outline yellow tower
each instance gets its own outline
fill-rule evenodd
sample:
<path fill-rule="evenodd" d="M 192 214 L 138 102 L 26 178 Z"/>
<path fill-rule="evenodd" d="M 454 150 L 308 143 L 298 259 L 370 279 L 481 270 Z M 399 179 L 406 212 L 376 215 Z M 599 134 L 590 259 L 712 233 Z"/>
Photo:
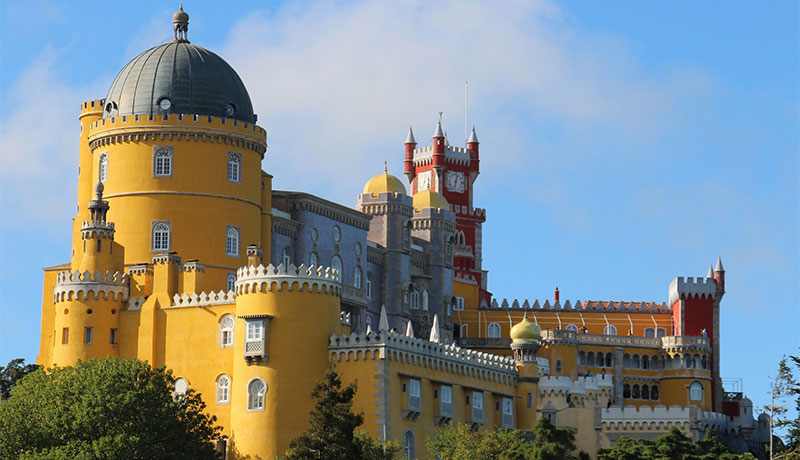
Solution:
<path fill-rule="evenodd" d="M 339 275 L 330 269 L 317 268 L 252 265 L 238 270 L 236 286 L 236 319 L 231 410 L 231 435 L 229 448 L 241 455 L 266 458 L 282 455 L 289 446 L 289 441 L 307 428 L 308 414 L 314 403 L 308 396 L 328 365 L 327 345 L 332 334 L 339 332 L 339 300 L 340 290 Z"/>
<path fill-rule="evenodd" d="M 58 274 L 54 292 L 54 340 L 51 364 L 72 365 L 78 360 L 119 354 L 119 316 L 128 294 L 128 278 L 122 271 L 124 250 L 114 239 L 114 223 L 105 220 L 109 205 L 103 198 L 103 184 L 98 182 L 95 189 L 96 199 L 89 202 L 88 211 L 89 219 L 81 224 L 81 244 L 78 252 L 79 270 L 62 272 Z"/>
<path fill-rule="evenodd" d="M 532 430 L 537 418 L 536 413 L 538 402 L 538 388 L 539 376 L 536 355 L 540 346 L 541 336 L 541 331 L 538 325 L 524 318 L 510 329 L 511 344 L 518 374 L 517 401 L 516 413 L 518 414 L 517 425 L 522 430 Z"/>

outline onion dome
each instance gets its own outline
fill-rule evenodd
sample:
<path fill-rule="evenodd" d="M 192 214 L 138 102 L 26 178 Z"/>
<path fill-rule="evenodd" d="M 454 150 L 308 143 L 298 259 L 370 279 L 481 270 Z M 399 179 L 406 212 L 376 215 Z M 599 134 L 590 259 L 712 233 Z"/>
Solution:
<path fill-rule="evenodd" d="M 126 115 L 160 115 L 167 114 L 202 115 L 227 118 L 252 123 L 256 122 L 249 93 L 235 70 L 224 60 L 216 54 L 204 48 L 191 44 L 186 37 L 188 26 L 188 15 L 181 9 L 173 16 L 175 39 L 145 51 L 129 62 L 116 77 L 107 94 L 103 118 Z"/>
<path fill-rule="evenodd" d="M 433 208 L 439 210 L 443 209 L 446 210 L 450 210 L 450 206 L 444 196 L 439 193 L 432 190 L 425 190 L 417 192 L 413 197 L 413 206 L 418 213 L 423 209 L 428 208 Z"/>
<path fill-rule="evenodd" d="M 377 196 L 381 193 L 389 193 L 406 194 L 406 189 L 402 182 L 395 176 L 388 174 L 386 166 L 385 165 L 383 174 L 376 175 L 366 183 L 363 190 L 363 194 L 370 194 L 373 196 Z"/>
<path fill-rule="evenodd" d="M 513 343 L 527 343 L 536 342 L 541 339 L 541 328 L 536 324 L 527 320 L 526 316 L 522 321 L 513 326 L 510 331 L 510 337 Z"/>

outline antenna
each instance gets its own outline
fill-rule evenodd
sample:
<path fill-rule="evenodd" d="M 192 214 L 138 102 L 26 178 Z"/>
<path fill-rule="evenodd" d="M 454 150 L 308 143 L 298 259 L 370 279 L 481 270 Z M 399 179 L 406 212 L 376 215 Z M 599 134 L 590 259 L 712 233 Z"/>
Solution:
<path fill-rule="evenodd" d="M 468 81 L 465 81 L 465 142 L 468 138 Z"/>
<path fill-rule="evenodd" d="M 442 113 L 440 110 L 439 115 L 439 122 L 441 125 L 442 119 L 443 111 Z"/>

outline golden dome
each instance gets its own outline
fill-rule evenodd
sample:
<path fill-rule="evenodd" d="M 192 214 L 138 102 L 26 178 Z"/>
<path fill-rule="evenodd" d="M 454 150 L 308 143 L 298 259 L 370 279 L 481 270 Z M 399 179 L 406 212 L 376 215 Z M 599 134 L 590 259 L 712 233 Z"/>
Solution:
<path fill-rule="evenodd" d="M 432 190 L 425 190 L 417 192 L 413 197 L 413 206 L 417 212 L 418 212 L 425 208 L 430 208 L 450 210 L 450 206 L 444 197 L 440 194 Z"/>
<path fill-rule="evenodd" d="M 364 194 L 370 194 L 373 196 L 377 196 L 381 193 L 393 193 L 406 194 L 406 190 L 402 182 L 396 177 L 387 173 L 386 169 L 384 169 L 384 173 L 375 176 L 368 181 L 365 185 L 363 191 Z"/>
<path fill-rule="evenodd" d="M 522 321 L 513 326 L 510 331 L 510 337 L 513 343 L 535 342 L 541 339 L 541 328 L 536 324 L 527 320 L 526 316 Z"/>

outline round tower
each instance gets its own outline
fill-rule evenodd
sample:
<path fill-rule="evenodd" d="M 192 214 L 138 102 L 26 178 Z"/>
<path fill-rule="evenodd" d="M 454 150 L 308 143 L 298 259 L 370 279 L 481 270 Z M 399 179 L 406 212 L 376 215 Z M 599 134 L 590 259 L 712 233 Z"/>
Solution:
<path fill-rule="evenodd" d="M 328 365 L 327 347 L 330 336 L 339 331 L 340 282 L 339 274 L 328 268 L 317 268 L 252 265 L 238 269 L 236 287 L 236 319 L 231 410 L 231 436 L 229 446 L 242 454 L 270 458 L 281 455 L 288 449 L 291 438 L 307 428 L 308 414 L 315 402 L 309 396 L 315 384 L 323 375 Z M 297 354 L 287 350 L 302 350 L 302 359 L 297 359 Z"/>
<path fill-rule="evenodd" d="M 269 178 L 262 175 L 261 164 L 267 148 L 265 130 L 258 126 L 247 89 L 233 68 L 214 52 L 188 42 L 188 14 L 181 9 L 173 17 L 175 39 L 145 51 L 129 62 L 119 73 L 108 91 L 100 119 L 93 113 L 86 140 L 92 157 L 93 182 L 103 181 L 107 199 L 111 205 L 110 217 L 118 226 L 116 240 L 126 247 L 126 263 L 142 263 L 163 252 L 177 253 L 185 260 L 197 260 L 207 266 L 203 290 L 224 290 L 229 274 L 247 263 L 245 249 L 249 243 L 265 246 L 269 239 L 269 228 L 262 230 L 265 193 L 269 197 Z"/>
<path fill-rule="evenodd" d="M 128 297 L 128 277 L 122 272 L 124 255 L 123 248 L 114 241 L 115 225 L 105 219 L 110 204 L 103 200 L 103 184 L 98 182 L 95 188 L 96 199 L 89 201 L 88 211 L 89 219 L 81 224 L 81 241 L 78 251 L 79 261 L 78 270 L 58 274 L 54 295 L 55 312 L 54 325 L 53 364 L 64 366 L 73 364 L 80 359 L 118 355 L 119 333 L 119 313 Z"/>
<path fill-rule="evenodd" d="M 518 416 L 517 426 L 524 430 L 532 430 L 536 420 L 536 414 L 538 403 L 538 388 L 539 376 L 536 355 L 539 349 L 541 341 L 541 330 L 538 325 L 525 319 L 513 326 L 510 331 L 511 345 L 517 369 L 519 384 L 517 388 L 516 409 Z"/>

